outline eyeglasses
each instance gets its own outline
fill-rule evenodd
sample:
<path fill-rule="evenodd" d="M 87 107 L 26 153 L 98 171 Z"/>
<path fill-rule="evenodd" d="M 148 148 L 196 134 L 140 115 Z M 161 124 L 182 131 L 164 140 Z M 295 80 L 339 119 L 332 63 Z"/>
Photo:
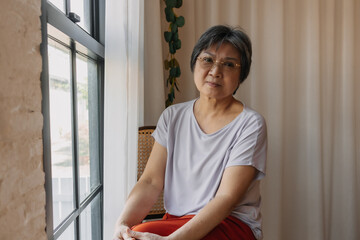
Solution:
<path fill-rule="evenodd" d="M 241 65 L 232 60 L 221 61 L 217 61 L 215 58 L 206 56 L 207 57 L 198 57 L 197 59 L 199 60 L 200 66 L 204 69 L 208 70 L 211 69 L 217 64 L 222 67 L 223 70 L 226 71 L 230 72 L 231 71 L 235 71 L 238 67 L 239 69 Z"/>

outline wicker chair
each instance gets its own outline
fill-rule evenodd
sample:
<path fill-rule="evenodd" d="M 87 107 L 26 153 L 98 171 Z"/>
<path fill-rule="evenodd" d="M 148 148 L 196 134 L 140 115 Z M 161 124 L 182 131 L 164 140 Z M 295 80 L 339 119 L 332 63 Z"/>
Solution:
<path fill-rule="evenodd" d="M 142 174 L 144 170 L 152 149 L 154 143 L 154 139 L 150 136 L 154 132 L 155 128 L 154 126 L 149 126 L 147 127 L 141 127 L 139 128 L 138 137 L 138 161 L 137 176 L 137 180 L 140 180 L 139 179 Z M 161 193 L 157 201 L 152 208 L 148 215 L 145 219 L 151 219 L 160 218 L 165 214 L 165 210 L 163 204 L 163 193 Z"/>

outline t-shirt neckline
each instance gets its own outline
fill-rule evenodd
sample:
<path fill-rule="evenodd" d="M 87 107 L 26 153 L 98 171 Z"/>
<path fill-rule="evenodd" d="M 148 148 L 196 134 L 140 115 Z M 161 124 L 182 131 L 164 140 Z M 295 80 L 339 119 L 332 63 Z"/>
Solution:
<path fill-rule="evenodd" d="M 195 98 L 197 99 L 194 99 L 191 105 L 191 115 L 192 119 L 194 122 L 196 126 L 197 131 L 201 133 L 201 135 L 208 136 L 208 137 L 219 134 L 220 133 L 231 126 L 232 125 L 241 117 L 246 110 L 246 106 L 243 102 L 239 100 L 237 100 L 241 102 L 243 106 L 243 110 L 230 122 L 218 130 L 212 133 L 208 134 L 203 131 L 199 125 L 196 119 L 194 112 L 194 108 L 195 102 L 200 98 Z"/>

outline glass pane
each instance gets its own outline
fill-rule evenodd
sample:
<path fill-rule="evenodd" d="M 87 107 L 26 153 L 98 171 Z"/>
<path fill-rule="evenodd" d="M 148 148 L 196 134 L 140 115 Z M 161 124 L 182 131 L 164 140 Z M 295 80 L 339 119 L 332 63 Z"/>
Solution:
<path fill-rule="evenodd" d="M 70 11 L 75 13 L 80 16 L 80 22 L 76 23 L 80 26 L 86 31 L 89 33 L 91 33 L 91 1 L 89 0 L 71 0 L 70 3 Z"/>
<path fill-rule="evenodd" d="M 65 0 L 47 0 L 51 3 L 64 13 L 65 13 Z"/>
<path fill-rule="evenodd" d="M 101 207 L 100 194 L 98 194 L 93 200 L 85 209 L 81 214 L 80 217 L 80 239 L 83 240 L 97 240 L 101 239 L 102 234 L 101 229 Z"/>
<path fill-rule="evenodd" d="M 95 187 L 99 185 L 100 181 L 99 160 L 99 123 L 98 82 L 97 67 L 96 62 L 77 54 L 76 59 L 77 85 L 77 103 L 78 125 L 79 163 L 80 185 L 80 201 L 83 201 Z"/>
<path fill-rule="evenodd" d="M 70 50 L 54 42 L 49 39 L 48 53 L 49 57 L 49 89 L 50 111 L 50 123 L 51 145 L 52 175 L 52 179 L 54 228 L 70 214 L 73 210 L 73 155 L 72 144 L 71 89 L 71 69 Z"/>
<path fill-rule="evenodd" d="M 60 236 L 60 237 L 56 239 L 59 240 L 72 240 L 76 239 L 73 237 L 75 236 L 74 229 L 74 223 L 72 223 Z"/>

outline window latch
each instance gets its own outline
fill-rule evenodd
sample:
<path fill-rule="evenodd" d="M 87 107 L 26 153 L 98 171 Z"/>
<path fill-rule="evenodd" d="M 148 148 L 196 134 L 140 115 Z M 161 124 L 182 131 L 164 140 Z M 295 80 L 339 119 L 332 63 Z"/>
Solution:
<path fill-rule="evenodd" d="M 69 15 L 68 16 L 70 20 L 74 23 L 80 22 L 81 18 L 80 20 L 80 16 L 73 12 L 69 12 Z"/>

